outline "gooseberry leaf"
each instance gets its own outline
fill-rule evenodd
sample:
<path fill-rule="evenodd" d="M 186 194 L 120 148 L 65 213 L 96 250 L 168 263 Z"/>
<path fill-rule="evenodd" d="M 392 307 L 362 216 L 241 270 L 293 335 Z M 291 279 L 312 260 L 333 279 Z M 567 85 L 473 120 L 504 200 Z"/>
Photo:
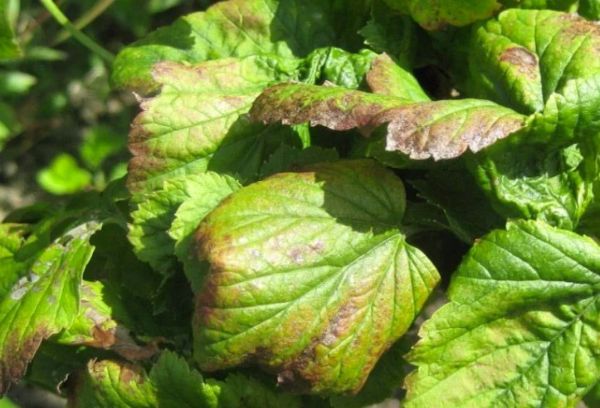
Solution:
<path fill-rule="evenodd" d="M 490 99 L 525 114 L 533 114 L 530 126 L 532 130 L 526 138 L 555 142 L 555 139 L 571 141 L 586 137 L 600 131 L 600 116 L 598 108 L 600 104 L 600 26 L 575 15 L 547 10 L 523 10 L 513 9 L 502 12 L 498 17 L 487 22 L 474 30 L 470 46 L 469 59 L 469 69 L 466 91 L 469 96 Z"/>
<path fill-rule="evenodd" d="M 132 213 L 132 220 L 128 236 L 136 254 L 140 259 L 147 262 L 156 270 L 167 275 L 174 273 L 177 256 L 184 264 L 190 262 L 188 255 L 190 236 L 204 216 L 209 212 L 225 197 L 240 186 L 239 182 L 234 178 L 210 172 L 173 178 L 165 182 L 162 189 L 143 195 L 144 199 L 139 202 L 136 209 Z"/>
<path fill-rule="evenodd" d="M 189 366 L 184 359 L 172 352 L 164 351 L 148 374 L 141 366 L 107 360 L 90 362 L 86 371 L 81 374 L 78 380 L 78 386 L 70 396 L 69 401 L 72 407 L 125 408 L 153 408 L 158 406 L 166 408 L 193 407 L 205 408 L 252 407 L 267 407 L 284 406 L 292 408 L 300 407 L 298 397 L 279 392 L 255 379 L 239 374 L 231 374 L 222 381 L 210 379 L 205 380 L 199 372 Z"/>
<path fill-rule="evenodd" d="M 363 24 L 370 3 L 362 0 L 354 0 L 350 2 L 311 0 L 230 0 L 217 3 L 203 12 L 193 13 L 182 17 L 170 26 L 161 28 L 121 51 L 114 62 L 112 78 L 116 86 L 130 88 L 145 94 L 156 89 L 161 82 L 151 76 L 152 66 L 163 61 L 176 61 L 191 64 L 232 57 L 241 58 L 251 56 L 271 56 L 292 60 L 296 57 L 305 57 L 314 49 L 329 46 L 350 46 L 357 37 L 356 33 Z"/>
<path fill-rule="evenodd" d="M 432 157 L 436 160 L 457 157 L 469 149 L 476 152 L 517 131 L 524 125 L 525 117 L 511 110 L 489 101 L 472 99 L 448 100 L 415 103 L 409 94 L 403 97 L 374 94 L 337 87 L 287 83 L 273 86 L 264 91 L 254 102 L 250 114 L 253 119 L 265 123 L 282 123 L 287 125 L 309 123 L 313 126 L 320 125 L 335 130 L 345 130 L 360 128 L 367 131 L 387 123 L 386 150 L 403 152 L 411 158 L 420 160 Z M 414 84 L 408 82 L 407 86 L 412 88 Z"/>
<path fill-rule="evenodd" d="M 420 85 L 414 76 L 410 72 L 394 62 L 387 54 L 382 54 L 374 60 L 370 70 L 367 75 L 367 81 L 371 90 L 375 93 L 405 98 L 415 102 L 425 102 L 430 101 L 430 99 Z"/>
<path fill-rule="evenodd" d="M 94 249 L 89 242 L 91 235 L 99 229 L 101 224 L 95 221 L 80 224 L 69 230 L 41 252 L 32 264 L 29 271 L 22 277 L 0 301 L 0 394 L 3 394 L 11 383 L 19 380 L 25 372 L 27 365 L 34 355 L 43 340 L 70 326 L 79 312 L 80 295 L 79 290 L 84 270 L 91 257 Z"/>
<path fill-rule="evenodd" d="M 194 355 L 202 370 L 211 371 L 229 368 L 246 363 L 254 363 L 278 373 L 278 383 L 301 391 L 325 394 L 358 391 L 382 353 L 407 330 L 439 279 L 436 269 L 422 252 L 407 243 L 400 226 L 405 207 L 404 185 L 394 174 L 370 160 L 355 160 L 313 165 L 300 172 L 280 173 L 235 192 L 202 221 L 196 236 L 201 258 L 210 262 L 210 269 L 198 294 L 194 320 Z"/>
<path fill-rule="evenodd" d="M 593 198 L 593 185 L 599 174 L 590 172 L 586 169 L 590 161 L 594 160 L 582 146 L 575 144 L 564 148 L 553 149 L 541 146 L 522 146 L 519 150 L 504 148 L 492 149 L 475 158 L 476 164 L 473 170 L 476 180 L 498 212 L 506 217 L 514 217 L 543 220 L 552 225 L 566 229 L 575 230 Z"/>
<path fill-rule="evenodd" d="M 82 281 L 80 288 L 80 310 L 70 326 L 51 339 L 58 344 L 73 346 L 83 346 L 101 349 L 110 350 L 129 360 L 141 360 L 151 358 L 157 351 L 154 345 L 150 345 L 146 347 L 137 345 L 132 338 L 128 329 L 115 320 L 112 303 L 112 299 L 107 300 L 105 293 L 106 289 L 100 281 Z"/>
<path fill-rule="evenodd" d="M 251 124 L 243 116 L 249 109 L 256 96 L 268 85 L 279 79 L 289 78 L 294 69 L 280 64 L 272 58 L 250 57 L 244 59 L 225 59 L 207 62 L 195 67 L 189 67 L 173 63 L 161 63 L 154 67 L 154 78 L 163 85 L 160 95 L 142 103 L 142 111 L 135 120 L 129 142 L 129 148 L 133 155 L 129 165 L 128 186 L 134 195 L 146 191 L 160 189 L 165 180 L 179 176 L 212 170 L 238 175 L 243 178 L 251 178 L 256 175 L 262 161 L 260 155 L 264 140 L 274 130 Z"/>
<path fill-rule="evenodd" d="M 12 224 L 6 223 L 0 225 L 0 271 L 3 271 L 0 275 L 0 299 L 6 296 L 6 295 L 21 276 L 26 272 L 27 264 L 24 260 L 20 260 L 15 257 L 18 252 L 25 244 L 26 237 L 31 229 L 28 225 L 20 224 Z"/>
<path fill-rule="evenodd" d="M 508 224 L 506 230 L 497 230 L 484 237 L 473 246 L 454 275 L 448 293 L 450 303 L 442 307 L 420 329 L 421 339 L 409 355 L 409 361 L 419 368 L 407 380 L 407 408 L 428 407 L 443 399 L 445 407 L 514 406 L 540 406 L 549 407 L 572 406 L 600 379 L 600 247 L 592 240 L 569 231 L 557 229 L 539 221 L 515 221 Z"/>
<path fill-rule="evenodd" d="M 491 16 L 500 6 L 496 0 L 391 0 L 384 0 L 390 7 L 401 12 L 408 14 L 423 27 L 429 30 L 438 30 L 446 28 L 448 25 L 459 26 L 464 26 L 472 23 L 476 21 L 485 19 Z"/>

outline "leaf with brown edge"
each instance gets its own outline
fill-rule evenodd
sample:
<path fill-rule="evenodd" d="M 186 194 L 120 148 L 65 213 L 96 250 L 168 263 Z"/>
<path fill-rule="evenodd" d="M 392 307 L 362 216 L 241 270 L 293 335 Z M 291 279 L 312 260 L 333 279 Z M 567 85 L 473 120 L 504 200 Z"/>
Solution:
<path fill-rule="evenodd" d="M 158 350 L 155 344 L 151 343 L 145 346 L 138 345 L 131 336 L 129 330 L 114 319 L 112 307 L 105 300 L 103 296 L 104 285 L 100 282 L 83 281 L 80 290 L 80 311 L 71 325 L 57 336 L 53 338 L 53 342 L 66 345 L 75 345 L 111 350 L 129 360 L 145 360 L 156 354 Z"/>
<path fill-rule="evenodd" d="M 29 273 L 18 281 L 4 298 L 0 302 L 0 394 L 5 393 L 10 384 L 20 379 L 24 374 L 28 364 L 35 354 L 41 342 L 50 336 L 70 326 L 78 313 L 80 297 L 79 290 L 83 272 L 93 253 L 93 248 L 88 241 L 91 235 L 100 228 L 100 223 L 92 221 L 77 226 L 66 232 L 39 255 L 31 267 Z"/>
<path fill-rule="evenodd" d="M 321 394 L 351 393 L 359 390 L 382 353 L 407 330 L 439 279 L 436 269 L 422 252 L 406 243 L 401 224 L 405 206 L 404 184 L 391 172 L 370 159 L 315 164 L 300 172 L 278 174 L 234 192 L 201 223 L 196 238 L 200 250 L 199 257 L 209 261 L 211 268 L 197 296 L 194 324 L 194 356 L 204 371 L 226 369 L 242 364 L 256 364 L 268 371 L 276 373 L 280 384 L 297 391 Z"/>
<path fill-rule="evenodd" d="M 124 48 L 117 56 L 113 65 L 112 81 L 117 87 L 133 89 L 143 94 L 156 90 L 159 84 L 149 75 L 153 66 L 164 61 L 178 61 L 189 65 L 206 61 L 230 58 L 244 58 L 250 56 L 274 56 L 289 59 L 305 57 L 317 48 L 335 46 L 353 50 L 358 40 L 357 31 L 364 25 L 371 2 L 362 0 L 333 1 L 313 0 L 229 0 L 217 2 L 205 11 L 192 13 L 181 17 L 172 24 L 158 29 L 139 41 Z"/>
<path fill-rule="evenodd" d="M 90 362 L 86 370 L 79 375 L 69 395 L 69 406 L 74 408 L 78 407 L 111 408 L 170 408 L 193 407 L 206 408 L 257 407 L 281 407 L 296 408 L 301 406 L 299 397 L 276 390 L 274 386 L 269 386 L 254 378 L 233 372 L 222 380 L 206 379 L 196 370 L 190 367 L 184 359 L 173 352 L 164 351 L 148 373 L 142 366 L 107 360 Z"/>
<path fill-rule="evenodd" d="M 256 172 L 261 163 L 252 157 L 246 157 L 253 146 L 258 145 L 270 130 L 263 127 L 249 124 L 243 116 L 249 109 L 254 99 L 265 87 L 279 80 L 289 79 L 295 65 L 294 61 L 284 63 L 269 57 L 249 57 L 244 59 L 223 59 L 204 63 L 193 67 L 167 62 L 157 64 L 153 71 L 154 79 L 163 86 L 160 94 L 141 103 L 142 112 L 135 118 L 129 140 L 129 148 L 133 156 L 129 165 L 128 186 L 133 195 L 145 191 L 152 191 L 162 186 L 163 182 L 177 176 L 201 172 L 212 169 L 227 173 L 247 176 Z"/>
<path fill-rule="evenodd" d="M 250 114 L 254 120 L 269 123 L 279 122 L 289 125 L 309 122 L 313 126 L 320 125 L 335 130 L 346 130 L 357 128 L 368 134 L 376 127 L 387 124 L 387 135 L 386 150 L 399 151 L 414 159 L 426 159 L 431 157 L 436 160 L 458 157 L 468 149 L 476 152 L 517 131 L 524 126 L 526 117 L 506 108 L 489 101 L 473 99 L 449 100 L 414 103 L 411 98 L 374 94 L 341 88 L 287 83 L 276 85 L 263 92 L 253 104 Z"/>

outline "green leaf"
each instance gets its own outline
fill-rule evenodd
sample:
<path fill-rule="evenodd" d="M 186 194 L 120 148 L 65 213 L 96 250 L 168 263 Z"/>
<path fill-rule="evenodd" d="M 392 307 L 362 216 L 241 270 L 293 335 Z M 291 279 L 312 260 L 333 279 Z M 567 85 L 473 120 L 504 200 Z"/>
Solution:
<path fill-rule="evenodd" d="M 133 155 L 129 166 L 128 187 L 134 193 L 159 189 L 165 180 L 180 176 L 212 170 L 237 176 L 243 179 L 251 179 L 257 175 L 262 159 L 262 153 L 266 139 L 276 136 L 281 140 L 289 130 L 251 125 L 243 115 L 247 112 L 256 96 L 270 83 L 287 78 L 294 72 L 295 64 L 292 60 L 292 67 L 281 65 L 279 60 L 264 57 L 250 57 L 245 59 L 224 59 L 190 67 L 173 63 L 160 63 L 154 69 L 154 75 L 157 82 L 163 85 L 161 93 L 156 97 L 142 103 L 143 112 L 135 119 L 129 142 L 129 148 Z"/>
<path fill-rule="evenodd" d="M 369 50 L 363 50 L 358 53 L 351 53 L 335 47 L 328 47 L 326 48 L 320 48 L 311 53 L 304 61 L 305 66 L 301 70 L 303 74 L 303 82 L 310 84 L 321 83 L 331 83 L 340 86 L 353 89 L 359 88 L 362 84 L 368 71 L 370 70 L 372 62 L 376 58 L 377 54 Z"/>
<path fill-rule="evenodd" d="M 48 192 L 59 195 L 70 194 L 80 191 L 89 185 L 92 180 L 92 175 L 86 170 L 80 167 L 75 158 L 66 153 L 61 153 L 54 158 L 50 164 L 39 172 L 36 177 L 38 183 Z"/>
<path fill-rule="evenodd" d="M 181 18 L 171 25 L 158 30 L 123 50 L 114 62 L 112 79 L 116 86 L 132 88 L 144 93 L 157 88 L 157 81 L 151 78 L 151 70 L 154 64 L 163 61 L 175 61 L 194 63 L 231 57 L 270 56 L 291 59 L 308 55 L 314 49 L 327 46 L 351 46 L 357 36 L 356 32 L 364 23 L 364 17 L 369 6 L 368 2 L 361 0 L 346 1 L 332 0 L 230 0 L 217 3 L 204 12 L 190 14 Z"/>
<path fill-rule="evenodd" d="M 101 225 L 93 221 L 81 224 L 69 230 L 44 250 L 36 259 L 28 273 L 15 284 L 7 295 L 0 300 L 0 393 L 4 393 L 11 382 L 18 380 L 24 373 L 28 363 L 36 352 L 42 340 L 70 326 L 79 312 L 79 289 L 83 272 L 93 253 L 93 248 L 89 243 L 89 238 Z"/>
<path fill-rule="evenodd" d="M 430 407 L 443 400 L 446 407 L 530 406 L 557 407 L 573 406 L 600 379 L 600 247 L 592 240 L 568 231 L 553 228 L 541 222 L 520 221 L 509 223 L 506 230 L 494 231 L 474 245 L 455 274 L 448 292 L 450 303 L 440 309 L 420 329 L 421 340 L 409 355 L 409 361 L 419 368 L 407 380 L 408 396 L 407 407 Z"/>
<path fill-rule="evenodd" d="M 428 102 L 430 99 L 412 74 L 397 64 L 386 54 L 381 54 L 373 63 L 372 67 L 367 76 L 367 81 L 371 90 L 375 93 L 403 98 L 416 102 Z"/>
<path fill-rule="evenodd" d="M 16 71 L 5 71 L 0 73 L 0 95 L 9 95 L 13 94 L 18 95 L 22 95 L 26 93 L 35 85 L 37 81 L 36 77 L 24 72 Z"/>
<path fill-rule="evenodd" d="M 449 25 L 458 26 L 464 26 L 489 17 L 500 7 L 496 0 L 385 0 L 388 5 L 394 9 L 411 15 L 411 17 L 423 27 L 429 30 L 440 30 L 445 28 Z"/>
<path fill-rule="evenodd" d="M 374 94 L 337 87 L 296 84 L 280 84 L 269 88 L 261 94 L 253 104 L 250 114 L 253 120 L 268 123 L 299 124 L 308 122 L 313 126 L 320 125 L 335 130 L 347 130 L 355 128 L 361 128 L 367 131 L 387 123 L 386 151 L 399 151 L 415 159 L 426 159 L 431 157 L 437 160 L 457 157 L 467 150 L 478 151 L 509 135 L 522 127 L 525 117 L 513 111 L 488 101 L 469 99 L 414 103 L 408 96 L 402 97 Z M 377 89 L 384 85 L 372 85 Z M 405 85 L 412 88 L 413 84 Z"/>
<path fill-rule="evenodd" d="M 110 156 L 118 153 L 123 150 L 126 144 L 126 137 L 107 126 L 99 125 L 88 130 L 84 135 L 84 140 L 80 147 L 80 155 L 86 165 L 92 169 L 98 169 L 104 161 Z"/>
<path fill-rule="evenodd" d="M 107 360 L 89 363 L 87 371 L 79 378 L 79 386 L 70 397 L 70 406 L 77 407 L 118 408 L 173 408 L 188 407 L 213 408 L 246 407 L 250 408 L 275 407 L 287 407 L 294 408 L 300 405 L 297 397 L 274 391 L 274 387 L 268 387 L 257 380 L 238 374 L 230 374 L 224 381 L 204 380 L 200 373 L 190 367 L 182 358 L 171 352 L 164 352 L 148 374 L 141 367 Z"/>
<path fill-rule="evenodd" d="M 475 159 L 477 163 L 474 173 L 478 183 L 490 198 L 497 211 L 507 217 L 516 217 L 542 220 L 565 229 L 575 229 L 593 198 L 593 184 L 598 175 L 589 173 L 586 169 L 587 163 L 595 158 L 585 158 L 586 152 L 582 146 L 572 145 L 563 149 L 550 149 L 537 146 L 525 146 L 518 149 L 499 148 L 480 155 Z"/>
<path fill-rule="evenodd" d="M 17 4 L 14 0 L 5 0 L 0 3 L 0 60 L 10 60 L 19 58 L 22 54 L 15 37 L 14 28 L 14 19 L 12 15 Z"/>
<path fill-rule="evenodd" d="M 594 199 L 590 204 L 582 217 L 578 226 L 578 231 L 600 239 L 600 181 L 596 181 L 593 188 Z"/>
<path fill-rule="evenodd" d="M 8 398 L 4 397 L 5 398 L 0 399 L 0 408 L 19 408 L 19 406 L 15 404 L 10 400 Z"/>
<path fill-rule="evenodd" d="M 469 52 L 469 71 L 466 89 L 468 96 L 489 99 L 527 114 L 534 114 L 531 119 L 532 132 L 527 138 L 535 137 L 547 141 L 551 138 L 569 140 L 586 137 L 600 130 L 600 39 L 600 27 L 575 15 L 545 10 L 521 10 L 513 9 L 501 13 L 497 18 L 482 25 L 474 31 Z"/>
<path fill-rule="evenodd" d="M 278 383 L 302 391 L 316 393 L 341 393 L 359 390 L 382 353 L 407 330 L 439 279 L 436 269 L 419 250 L 407 244 L 400 227 L 405 207 L 404 186 L 394 174 L 372 161 L 359 160 L 317 164 L 297 173 L 281 173 L 236 191 L 203 221 L 196 235 L 201 258 L 209 260 L 211 268 L 197 299 L 194 323 L 194 354 L 202 369 L 208 371 L 224 369 L 244 363 L 254 363 L 278 374 Z"/>
<path fill-rule="evenodd" d="M 20 224 L 0 224 L 0 299 L 4 298 L 9 291 L 13 286 L 25 272 L 27 264 L 15 257 L 19 250 L 24 246 L 26 236 L 30 230 L 29 226 Z"/>
<path fill-rule="evenodd" d="M 191 247 L 194 233 L 201 221 L 223 200 L 241 187 L 238 181 L 228 176 L 222 176 L 216 173 L 209 172 L 186 180 L 186 192 L 189 196 L 176 211 L 173 221 L 168 231 L 168 235 L 175 241 L 175 253 L 177 257 L 183 264 L 186 275 L 192 284 L 192 289 L 196 292 L 200 283 L 199 276 L 191 271 L 198 266 Z"/>
<path fill-rule="evenodd" d="M 216 173 L 209 172 L 175 178 L 164 183 L 163 188 L 143 196 L 136 208 L 131 214 L 132 220 L 129 233 L 129 239 L 133 246 L 137 256 L 142 260 L 148 262 L 155 269 L 165 274 L 174 272 L 176 255 L 186 263 L 191 262 L 188 258 L 190 236 L 204 216 L 214 208 L 221 200 L 239 187 L 239 183 L 234 179 L 228 176 L 221 176 Z"/>

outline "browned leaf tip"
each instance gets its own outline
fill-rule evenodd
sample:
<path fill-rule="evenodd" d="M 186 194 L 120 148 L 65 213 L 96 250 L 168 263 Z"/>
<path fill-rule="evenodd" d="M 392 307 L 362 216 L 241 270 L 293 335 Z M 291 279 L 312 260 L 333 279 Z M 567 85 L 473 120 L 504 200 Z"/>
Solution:
<path fill-rule="evenodd" d="M 444 101 L 427 103 L 415 104 L 385 111 L 373 120 L 373 125 L 377 126 L 388 123 L 387 134 L 386 151 L 399 151 L 416 160 L 421 160 L 431 158 L 438 160 L 455 158 L 463 154 L 467 149 L 476 152 L 515 132 L 523 127 L 525 118 L 517 114 L 495 113 L 495 107 L 490 107 L 471 110 L 467 116 L 458 114 L 453 119 L 448 116 L 447 120 L 436 120 L 436 115 L 441 111 L 437 109 Z"/>
<path fill-rule="evenodd" d="M 16 335 L 11 336 L 7 341 L 5 346 L 2 351 L 2 357 L 0 360 L 0 396 L 4 395 L 8 390 L 12 384 L 18 382 L 26 372 L 28 365 L 35 355 L 40 346 L 41 342 L 51 335 L 50 331 L 45 328 L 38 328 L 29 338 L 21 339 Z"/>

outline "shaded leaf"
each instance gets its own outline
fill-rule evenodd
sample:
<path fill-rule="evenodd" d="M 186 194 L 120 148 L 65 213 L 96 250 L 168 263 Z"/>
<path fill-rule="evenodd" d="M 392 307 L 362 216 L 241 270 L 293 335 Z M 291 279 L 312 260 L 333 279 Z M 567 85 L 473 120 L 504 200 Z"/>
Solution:
<path fill-rule="evenodd" d="M 409 355 L 409 361 L 419 367 L 407 380 L 408 396 L 407 407 L 429 407 L 442 399 L 447 407 L 511 406 L 528 407 L 532 406 L 555 407 L 573 406 L 600 378 L 600 247 L 590 239 L 571 232 L 553 228 L 541 222 L 518 221 L 508 224 L 507 230 L 494 231 L 474 245 L 453 277 L 449 292 L 450 303 L 440 309 L 420 329 L 421 340 Z"/>
<path fill-rule="evenodd" d="M 29 226 L 21 224 L 0 224 L 0 299 L 4 298 L 9 291 L 13 286 L 26 271 L 27 267 L 27 263 L 15 257 L 19 250 L 24 246 L 26 237 L 30 230 Z"/>
<path fill-rule="evenodd" d="M 442 210 L 446 218 L 445 226 L 464 242 L 471 244 L 477 239 L 494 229 L 502 226 L 505 220 L 496 213 L 472 177 L 466 170 L 458 169 L 445 169 L 429 172 L 424 180 L 416 180 L 410 183 L 417 189 L 419 195 Z"/>
<path fill-rule="evenodd" d="M 164 183 L 163 188 L 143 196 L 136 208 L 131 214 L 132 220 L 128 237 L 133 246 L 137 256 L 142 260 L 148 262 L 155 269 L 164 274 L 170 274 L 174 272 L 176 256 L 189 263 L 187 253 L 189 246 L 189 236 L 196 228 L 201 219 L 221 201 L 226 196 L 239 187 L 239 183 L 232 177 L 222 176 L 212 172 L 208 172 L 170 179 Z"/>
<path fill-rule="evenodd" d="M 592 20 L 596 20 L 600 19 L 600 1 L 596 0 L 580 0 L 579 3 L 579 11 L 578 9 L 579 14 L 587 18 Z"/>
<path fill-rule="evenodd" d="M 589 391 L 584 398 L 584 400 L 588 407 L 593 407 L 599 405 L 600 405 L 600 383 L 599 383 Z"/>
<path fill-rule="evenodd" d="M 419 250 L 407 244 L 400 228 L 405 206 L 403 185 L 391 172 L 371 161 L 364 160 L 317 164 L 300 173 L 281 173 L 236 191 L 204 220 L 196 235 L 202 258 L 210 262 L 211 268 L 197 299 L 194 327 L 195 357 L 204 371 L 220 370 L 244 363 L 254 363 L 278 373 L 278 383 L 302 391 L 316 393 L 341 393 L 359 390 L 382 353 L 407 330 L 439 278 L 436 269 Z"/>
<path fill-rule="evenodd" d="M 302 150 L 286 145 L 281 145 L 265 162 L 261 168 L 261 178 L 281 172 L 298 169 L 308 165 L 323 162 L 333 162 L 339 159 L 339 155 L 335 149 L 327 149 L 316 146 L 312 146 Z"/>
<path fill-rule="evenodd" d="M 381 53 L 387 53 L 403 67 L 413 67 L 418 53 L 419 42 L 423 42 L 427 39 L 418 35 L 417 25 L 407 16 L 400 15 L 392 11 L 384 4 L 382 0 L 373 1 L 372 8 L 371 17 L 365 26 L 359 32 L 364 39 L 366 44 L 375 51 Z"/>
<path fill-rule="evenodd" d="M 105 298 L 105 292 L 103 284 L 99 282 L 91 282 L 83 281 L 80 288 L 80 310 L 72 324 L 52 340 L 57 343 L 67 345 L 78 345 L 109 350 L 113 351 L 129 360 L 143 360 L 152 357 L 157 351 L 156 347 L 152 345 L 145 347 L 137 345 L 130 335 L 129 330 L 115 320 L 112 308 Z"/>
<path fill-rule="evenodd" d="M 309 84 L 324 83 L 329 83 L 348 88 L 355 89 L 361 86 L 370 67 L 377 54 L 369 50 L 363 50 L 358 53 L 351 53 L 341 49 L 333 47 L 318 48 L 306 58 L 303 63 L 306 67 L 301 68 L 302 76 L 302 81 Z"/>

